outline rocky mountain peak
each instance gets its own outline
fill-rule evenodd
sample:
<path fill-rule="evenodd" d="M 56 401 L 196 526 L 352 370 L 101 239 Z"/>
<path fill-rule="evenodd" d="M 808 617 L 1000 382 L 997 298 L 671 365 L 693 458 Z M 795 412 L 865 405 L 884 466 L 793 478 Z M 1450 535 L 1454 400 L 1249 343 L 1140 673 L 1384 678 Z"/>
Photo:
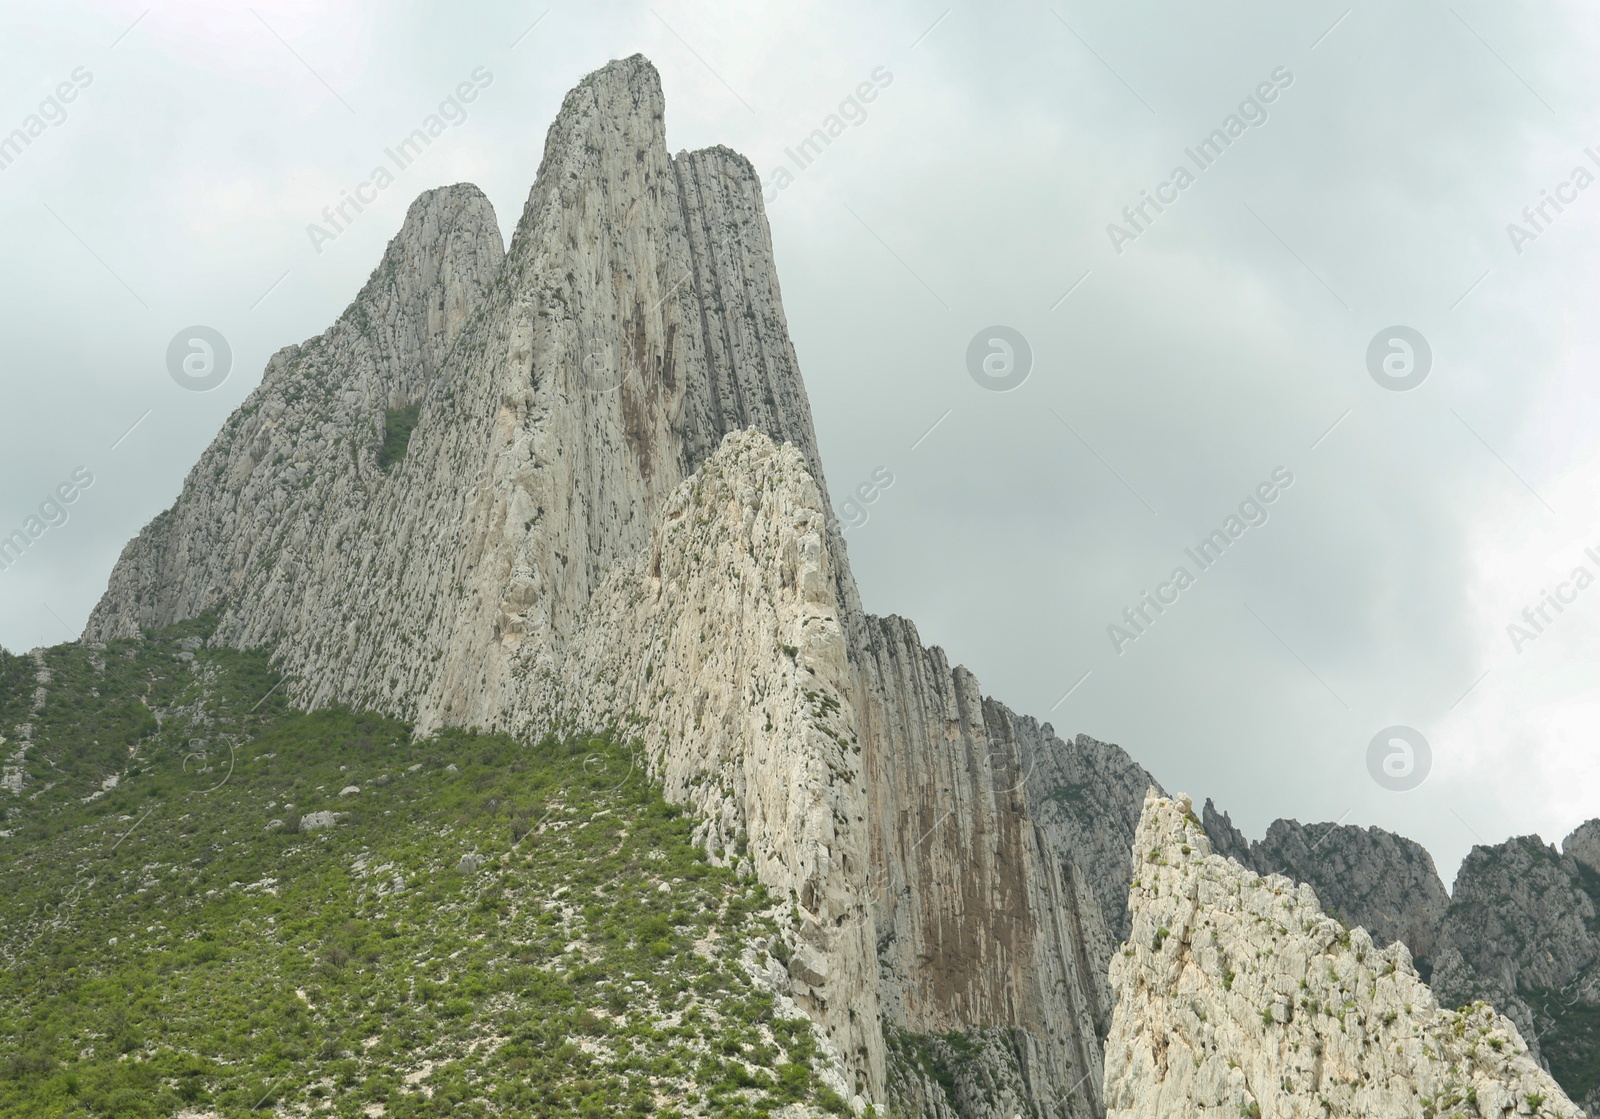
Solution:
<path fill-rule="evenodd" d="M 1204 1116 L 1426 1116 L 1583 1115 L 1530 1054 L 1516 1025 L 1483 1002 L 1452 1011 L 1440 1007 L 1399 940 L 1381 949 L 1362 927 L 1347 928 L 1323 912 L 1312 887 L 1277 875 L 1263 876 L 1214 851 L 1187 797 L 1158 797 L 1153 791 L 1144 804 L 1132 854 L 1137 871 L 1130 892 L 1132 935 L 1112 961 L 1111 978 L 1118 1000 L 1106 1049 L 1107 1117 Z"/>
<path fill-rule="evenodd" d="M 526 202 L 512 244 L 513 257 L 540 244 L 537 231 L 542 216 L 550 205 L 572 209 L 583 206 L 586 180 L 599 176 L 626 195 L 647 194 L 668 170 L 664 117 L 665 103 L 658 71 L 644 55 L 636 54 L 625 59 L 614 60 L 589 74 L 566 94 L 558 114 L 549 127 L 537 177 Z"/>
<path fill-rule="evenodd" d="M 1228 813 L 1219 813 L 1208 798 L 1203 807 L 1202 823 L 1216 851 L 1261 874 L 1278 874 L 1313 885 L 1328 912 L 1353 925 L 1362 925 L 1380 945 L 1403 940 L 1425 978 L 1439 948 L 1440 929 L 1450 900 L 1429 853 L 1420 844 L 1380 828 L 1329 823 L 1303 824 L 1290 818 L 1273 821 L 1262 841 L 1248 841 L 1233 825 Z"/>
<path fill-rule="evenodd" d="M 419 400 L 484 298 L 487 283 L 498 274 L 505 251 L 492 204 L 474 184 L 460 183 L 427 191 L 411 203 L 399 233 L 391 241 L 379 265 L 340 321 L 354 316 L 377 343 L 380 379 L 392 385 L 393 403 Z"/>
<path fill-rule="evenodd" d="M 1600 875 L 1600 819 L 1592 819 L 1582 824 L 1567 836 L 1562 843 L 1562 852 L 1593 872 Z"/>

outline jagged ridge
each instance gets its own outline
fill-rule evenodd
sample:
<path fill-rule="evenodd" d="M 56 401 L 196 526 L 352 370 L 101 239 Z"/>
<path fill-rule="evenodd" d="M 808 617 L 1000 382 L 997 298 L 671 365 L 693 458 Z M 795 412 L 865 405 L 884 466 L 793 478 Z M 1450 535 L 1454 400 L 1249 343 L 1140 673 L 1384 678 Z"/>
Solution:
<path fill-rule="evenodd" d="M 1383 1117 L 1543 1115 L 1575 1118 L 1582 1114 L 1530 1055 L 1515 1025 L 1482 1002 L 1456 1012 L 1440 1008 L 1400 941 L 1379 949 L 1363 928 L 1348 929 L 1322 912 L 1313 888 L 1276 875 L 1263 877 L 1213 852 L 1209 840 L 1187 797 L 1169 799 L 1152 792 L 1145 803 L 1132 853 L 1138 868 L 1130 893 L 1132 935 L 1112 963 L 1111 980 L 1119 998 L 1107 1047 L 1107 1116 L 1115 1119 L 1155 1116 L 1360 1116 Z"/>

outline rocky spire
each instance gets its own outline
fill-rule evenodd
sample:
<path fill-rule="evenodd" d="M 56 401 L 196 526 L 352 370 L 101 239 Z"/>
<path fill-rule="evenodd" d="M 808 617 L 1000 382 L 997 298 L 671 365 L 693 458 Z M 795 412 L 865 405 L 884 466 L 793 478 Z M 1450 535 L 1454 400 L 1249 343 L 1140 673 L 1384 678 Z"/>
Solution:
<path fill-rule="evenodd" d="M 860 614 L 824 484 L 807 400 L 783 315 L 758 178 L 747 161 L 724 149 L 668 156 L 659 75 L 640 55 L 603 66 L 570 92 L 549 132 L 538 175 L 505 255 L 490 207 L 474 187 L 435 190 L 417 202 L 368 285 L 327 333 L 282 352 L 191 473 L 178 500 L 127 547 L 85 634 L 97 640 L 219 609 L 218 641 L 271 648 L 298 704 L 346 703 L 407 718 L 422 732 L 444 724 L 541 732 L 566 694 L 568 649 L 607 574 L 651 547 L 665 506 L 728 435 L 753 427 L 794 448 L 790 472 L 811 488 L 812 534 L 835 628 Z M 784 863 L 811 810 L 757 829 L 742 815 L 737 827 L 780 844 L 751 852 L 768 885 L 811 882 L 828 925 L 854 920 L 852 937 L 829 931 L 812 1005 L 848 1066 L 847 1089 L 873 1099 L 882 1092 L 883 1060 L 870 920 L 859 901 L 866 853 L 848 856 L 850 835 L 863 836 L 858 776 L 841 773 L 840 829 L 810 872 Z M 381 455 L 386 434 L 414 421 L 407 443 Z M 716 778 L 739 779 L 739 753 L 730 746 Z M 775 642 L 762 650 L 769 663 L 785 655 Z M 738 800 L 740 814 L 767 802 Z"/>

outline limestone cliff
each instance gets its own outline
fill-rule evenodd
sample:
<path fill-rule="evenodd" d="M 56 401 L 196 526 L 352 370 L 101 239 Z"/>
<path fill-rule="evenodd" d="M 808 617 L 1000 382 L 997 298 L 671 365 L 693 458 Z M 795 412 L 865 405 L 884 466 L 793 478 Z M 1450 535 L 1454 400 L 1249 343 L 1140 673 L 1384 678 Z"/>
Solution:
<path fill-rule="evenodd" d="M 511 728 L 535 721 L 526 679 L 555 674 L 566 638 L 609 566 L 645 547 L 660 504 L 732 430 L 753 426 L 797 447 L 827 500 L 808 407 L 783 315 L 757 177 L 746 160 L 723 148 L 668 156 L 659 77 L 639 55 L 594 72 L 565 98 L 508 254 L 502 259 L 492 210 L 473 186 L 435 190 L 416 202 L 369 284 L 329 332 L 275 356 L 263 380 L 192 470 L 177 503 L 129 544 L 84 635 L 96 641 L 220 607 L 224 642 L 274 646 L 303 703 L 346 702 L 407 717 L 425 730 L 445 722 Z M 404 458 L 385 472 L 376 454 L 388 408 L 416 404 L 419 415 Z M 829 523 L 841 597 L 854 609 L 855 589 Z"/>
<path fill-rule="evenodd" d="M 558 719 L 626 712 L 663 719 L 654 764 L 673 794 L 714 813 L 717 845 L 742 837 L 763 882 L 804 895 L 812 936 L 795 954 L 812 1009 L 847 1063 L 846 1094 L 882 1095 L 883 1061 L 871 922 L 861 903 L 866 860 L 857 748 L 823 759 L 817 736 L 851 727 L 848 709 L 808 722 L 804 703 L 786 714 L 782 734 L 742 723 L 718 738 L 702 736 L 708 680 L 696 611 L 618 617 L 628 575 L 597 596 L 608 574 L 654 546 L 651 579 L 674 573 L 674 605 L 729 606 L 714 640 L 767 638 L 779 618 L 786 633 L 744 664 L 777 682 L 791 641 L 810 670 L 847 675 L 843 611 L 860 612 L 822 479 L 807 399 L 786 329 L 757 178 L 746 160 L 723 148 L 668 156 L 659 75 L 637 55 L 594 72 L 569 94 L 549 131 L 539 173 L 505 255 L 488 202 L 470 185 L 431 191 L 416 202 L 368 285 L 327 333 L 282 352 L 191 473 L 177 502 L 128 545 L 84 634 L 94 641 L 219 610 L 218 642 L 271 648 L 300 705 L 342 702 L 407 718 L 422 732 L 445 723 L 539 733 Z M 736 449 L 745 487 L 786 479 L 766 511 L 806 509 L 806 530 L 771 524 L 743 570 L 698 567 L 702 549 L 728 543 L 700 524 L 691 475 L 730 433 L 753 427 L 788 445 L 779 474 Z M 694 711 L 692 719 L 611 687 L 617 659 L 645 668 L 633 641 L 659 640 L 672 657 L 650 665 Z M 387 464 L 378 452 L 393 411 L 415 407 L 415 425 L 400 457 Z M 803 596 L 792 609 L 781 605 L 778 571 L 803 574 Z M 802 625 L 794 610 L 827 613 L 827 642 Z M 721 727 L 744 695 L 734 690 L 710 714 Z M 614 624 L 603 648 L 585 615 Z"/>
<path fill-rule="evenodd" d="M 1118 1001 L 1106 1047 L 1107 1117 L 1178 1116 L 1353 1116 L 1398 1117 L 1534 1115 L 1576 1117 L 1582 1114 L 1531 1056 L 1516 1026 L 1483 1003 L 1455 1011 L 1442 1009 L 1413 967 L 1403 942 L 1379 948 L 1362 928 L 1348 929 L 1322 912 L 1313 889 L 1277 875 L 1263 877 L 1215 853 L 1187 798 L 1166 799 L 1153 792 L 1146 800 L 1132 851 L 1138 870 L 1130 892 L 1132 935 L 1112 961 L 1111 979 Z"/>
<path fill-rule="evenodd" d="M 229 637 L 243 644 L 266 644 L 288 635 L 297 639 L 286 653 L 299 667 L 324 669 L 305 679 L 322 695 L 342 695 L 373 672 L 398 671 L 416 632 L 429 632 L 442 623 L 429 585 L 444 582 L 454 566 L 454 520 L 441 507 L 460 503 L 453 486 L 410 487 L 384 474 L 375 461 L 387 409 L 422 399 L 448 376 L 449 356 L 501 270 L 502 248 L 492 209 L 477 188 L 461 186 L 430 192 L 412 205 L 403 229 L 348 311 L 318 339 L 283 349 L 270 360 L 260 385 L 228 421 L 186 479 L 181 497 L 127 545 L 85 630 L 86 640 L 108 640 L 222 607 Z M 468 468 L 478 431 L 436 423 L 430 411 L 413 442 L 441 475 Z M 419 609 L 401 630 L 391 612 L 377 609 L 382 597 L 406 593 Z M 373 618 L 375 627 L 362 632 L 361 618 Z"/>
<path fill-rule="evenodd" d="M 830 554 L 825 546 L 827 510 L 800 454 L 790 445 L 779 448 L 758 431 L 735 432 L 666 502 L 649 548 L 633 563 L 616 565 L 580 618 L 554 704 L 564 719 L 582 726 L 635 726 L 652 773 L 663 782 L 668 799 L 695 806 L 704 818 L 701 835 L 716 860 L 747 869 L 795 908 L 789 963 L 795 1000 L 823 1025 L 836 1048 L 863 1075 L 846 1093 L 872 1098 L 884 1075 L 871 914 L 867 909 L 866 798 L 849 689 L 850 675 Z"/>
<path fill-rule="evenodd" d="M 863 613 L 828 499 L 799 366 L 787 334 L 758 180 L 747 161 L 723 148 L 668 156 L 659 77 L 639 56 L 592 73 L 566 97 L 507 253 L 487 202 L 473 186 L 446 187 L 419 198 L 368 284 L 327 333 L 282 351 L 191 473 L 177 502 L 127 547 L 84 634 L 94 641 L 218 610 L 218 642 L 271 648 L 300 705 L 344 702 L 405 717 L 423 731 L 446 723 L 535 732 L 559 720 L 635 720 L 668 792 L 707 813 L 706 843 L 717 858 L 742 858 L 771 887 L 794 890 L 802 914 L 791 964 L 798 997 L 826 1027 L 863 1098 L 880 1098 L 885 1078 L 878 977 L 892 992 L 881 1017 L 910 1037 L 959 1032 L 984 1056 L 962 1063 L 958 1113 L 978 1119 L 1011 1097 L 979 1087 L 1003 1081 L 1043 1112 L 1096 1114 L 1101 1036 L 1110 1018 L 1104 964 L 1125 917 L 1126 843 L 1148 776 L 1115 747 L 1069 741 L 983 697 L 972 676 L 921 645 L 910 623 Z M 396 415 L 411 408 L 416 424 L 398 455 L 379 452 Z M 728 435 L 750 427 L 784 449 L 735 436 L 722 462 L 693 479 Z"/>
<path fill-rule="evenodd" d="M 972 673 L 950 666 L 941 650 L 923 648 L 911 623 L 900 618 L 867 618 L 867 646 L 858 658 L 857 699 L 870 805 L 874 902 L 886 1014 L 892 1027 L 925 1037 L 961 1032 L 984 1057 L 958 1060 L 953 1052 L 935 1061 L 952 1088 L 941 1094 L 909 1067 L 898 1069 L 909 1102 L 936 1098 L 964 1117 L 1007 1116 L 1006 1093 L 984 1088 L 988 1081 L 1009 1083 L 1013 1094 L 1042 1115 L 1099 1115 L 1100 1040 L 1109 1024 L 1112 997 L 1104 979 L 1112 945 L 1122 921 L 1129 871 L 1126 851 L 1139 798 L 1152 779 L 1119 749 L 1082 737 L 1069 745 L 1045 726 L 983 696 Z"/>
<path fill-rule="evenodd" d="M 1458 871 L 1453 890 L 1447 894 L 1426 851 L 1413 841 L 1379 829 L 1275 820 L 1262 841 L 1249 841 L 1207 800 L 1201 820 L 1215 851 L 1260 874 L 1280 874 L 1312 885 L 1329 913 L 1349 924 L 1364 926 L 1380 946 L 1399 939 L 1411 951 L 1418 971 L 1448 1008 L 1485 1000 L 1515 1023 L 1531 1054 L 1589 1112 L 1600 1108 L 1600 838 L 1600 819 L 1587 822 L 1567 837 L 1560 852 L 1535 836 L 1513 838 L 1499 845 L 1475 847 Z"/>

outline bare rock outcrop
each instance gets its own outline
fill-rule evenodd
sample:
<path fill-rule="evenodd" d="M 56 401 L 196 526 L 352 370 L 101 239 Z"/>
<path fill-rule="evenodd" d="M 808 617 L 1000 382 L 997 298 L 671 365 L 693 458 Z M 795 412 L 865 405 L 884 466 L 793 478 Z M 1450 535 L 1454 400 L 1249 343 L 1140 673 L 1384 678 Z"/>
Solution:
<path fill-rule="evenodd" d="M 669 799 L 699 809 L 706 847 L 720 863 L 752 862 L 754 875 L 799 915 L 790 967 L 794 1000 L 814 1017 L 860 1076 L 849 1092 L 869 1102 L 881 1092 L 884 1070 L 872 912 L 867 908 L 868 851 L 861 749 L 850 699 L 850 674 L 822 498 L 798 451 L 753 430 L 736 432 L 666 501 L 649 548 L 633 563 L 616 566 L 581 617 L 553 705 L 572 723 L 587 726 L 623 724 L 638 735 Z"/>
<path fill-rule="evenodd" d="M 1398 939 L 1408 945 L 1418 971 L 1446 1008 L 1488 1001 L 1515 1024 L 1531 1055 L 1590 1113 L 1600 1108 L 1600 838 L 1600 820 L 1586 822 L 1568 836 L 1559 852 L 1535 836 L 1514 838 L 1498 845 L 1476 847 L 1460 867 L 1452 893 L 1446 894 L 1427 852 L 1416 843 L 1379 829 L 1276 820 L 1263 840 L 1250 842 L 1207 800 L 1201 820 L 1215 851 L 1262 875 L 1279 874 L 1311 884 L 1328 912 L 1348 924 L 1364 926 L 1380 947 Z"/>
<path fill-rule="evenodd" d="M 1589 854 L 1585 841 L 1599 830 L 1593 820 L 1569 836 L 1561 852 L 1536 836 L 1516 837 L 1494 846 L 1475 846 L 1459 868 L 1442 935 L 1443 945 L 1433 978 L 1434 989 L 1448 1006 L 1488 999 L 1515 1022 L 1533 1053 L 1569 1091 L 1591 1111 L 1600 1106 L 1600 930 L 1600 876 L 1579 856 Z"/>
<path fill-rule="evenodd" d="M 559 720 L 631 719 L 670 795 L 708 814 L 704 840 L 716 858 L 742 858 L 775 890 L 794 890 L 805 932 L 791 961 L 798 997 L 835 1040 L 852 1090 L 878 1100 L 886 1076 L 879 1020 L 919 1035 L 963 1033 L 983 1056 L 963 1063 L 963 1115 L 979 1119 L 1001 1081 L 1037 1110 L 1078 1116 L 1098 1113 L 1099 1040 L 1110 1020 L 1104 965 L 1126 915 L 1127 841 L 1148 776 L 1117 748 L 1056 734 L 981 694 L 973 677 L 921 643 L 909 622 L 864 614 L 830 505 L 803 382 L 786 326 L 758 178 L 746 159 L 722 147 L 669 156 L 659 76 L 637 55 L 593 72 L 564 99 L 508 251 L 482 192 L 463 184 L 423 194 L 362 291 L 329 331 L 282 351 L 191 472 L 177 501 L 126 547 L 84 635 L 96 641 L 217 611 L 219 643 L 270 648 L 297 705 L 349 704 L 409 719 L 421 734 L 446 723 L 537 734 Z M 398 418 L 413 425 L 398 449 L 385 439 Z"/>
<path fill-rule="evenodd" d="M 316 673 L 336 694 L 349 687 L 348 674 L 385 670 L 401 648 L 400 633 L 360 632 L 358 618 L 373 614 L 377 596 L 423 590 L 421 569 L 442 563 L 447 540 L 438 530 L 424 537 L 439 510 L 432 504 L 413 510 L 411 527 L 387 553 L 381 539 L 402 515 L 399 488 L 375 463 L 386 410 L 422 398 L 441 376 L 449 354 L 501 269 L 502 243 L 487 199 L 474 187 L 463 185 L 430 191 L 412 205 L 402 231 L 349 309 L 322 336 L 273 355 L 260 385 L 228 421 L 186 479 L 181 497 L 127 545 L 86 628 L 84 639 L 104 641 L 223 607 L 227 638 L 249 646 L 294 635 L 296 665 L 324 667 L 346 652 L 357 653 L 351 668 Z M 469 433 L 429 449 L 457 468 Z M 365 639 L 367 648 L 352 647 L 351 638 Z M 353 567 L 362 579 L 342 578 Z"/>
<path fill-rule="evenodd" d="M 1152 791 L 1145 803 L 1133 849 L 1137 875 L 1130 890 L 1131 936 L 1113 960 L 1110 980 L 1119 1000 L 1106 1046 L 1106 1115 L 1112 1119 L 1151 1116 L 1398 1117 L 1543 1115 L 1575 1118 L 1583 1114 L 1531 1056 L 1516 1025 L 1482 1002 L 1457 1010 L 1443 1010 L 1413 967 L 1403 942 L 1379 948 L 1362 928 L 1348 929 L 1322 911 L 1312 887 L 1275 875 L 1263 876 L 1215 853 L 1187 797 L 1165 798 Z"/>
<path fill-rule="evenodd" d="M 1562 845 L 1562 854 L 1572 857 L 1577 863 L 1600 875 L 1600 819 L 1591 819 L 1582 824 L 1566 837 Z"/>
<path fill-rule="evenodd" d="M 220 609 L 219 642 L 273 648 L 300 704 L 343 702 L 404 717 L 426 730 L 445 723 L 517 729 L 541 718 L 529 680 L 557 676 L 566 639 L 610 566 L 645 548 L 661 504 L 730 431 L 753 426 L 797 447 L 828 502 L 808 404 L 786 328 L 757 177 L 747 161 L 724 148 L 668 156 L 659 75 L 637 55 L 593 72 L 564 99 L 508 254 L 503 255 L 492 209 L 475 186 L 446 187 L 419 198 L 367 286 L 327 333 L 275 355 L 262 381 L 191 471 L 178 501 L 129 543 L 84 634 L 94 641 Z M 388 411 L 406 405 L 418 409 L 404 457 L 385 468 L 379 456 Z M 844 605 L 859 610 L 831 512 L 827 532 Z"/>
<path fill-rule="evenodd" d="M 842 628 L 861 612 L 826 492 L 803 384 L 786 327 L 757 176 L 747 160 L 724 148 L 668 155 L 659 75 L 640 55 L 591 73 L 565 97 L 508 253 L 483 194 L 465 185 L 429 192 L 415 203 L 369 283 L 327 333 L 275 355 L 264 378 L 191 471 L 179 499 L 127 546 L 85 631 L 94 640 L 219 611 L 215 642 L 271 649 L 295 703 L 311 707 L 341 702 L 406 718 L 422 733 L 447 723 L 538 734 L 572 712 L 566 698 L 581 691 L 618 713 L 640 698 L 609 690 L 611 658 L 637 658 L 630 641 L 658 638 L 681 660 L 653 664 L 693 715 L 654 706 L 678 751 L 662 758 L 670 792 L 718 814 L 708 847 L 742 836 L 766 881 L 803 890 L 831 929 L 804 953 L 814 1009 L 839 1044 L 850 1090 L 879 1097 L 883 1062 L 870 917 L 850 876 L 865 877 L 856 744 L 828 769 L 807 734 L 845 734 L 852 716 L 833 709 L 785 737 L 743 725 L 701 738 L 709 688 L 698 606 L 724 612 L 714 643 L 745 650 L 782 606 L 775 571 L 804 572 L 803 609 L 830 614 L 831 637 L 786 637 L 832 679 L 848 672 Z M 731 569 L 696 567 L 705 538 L 668 522 L 695 502 L 679 491 L 727 436 L 753 427 L 785 445 L 786 488 L 767 508 L 805 508 L 806 533 L 772 527 L 742 589 Z M 613 644 L 602 647 L 578 619 L 602 617 L 622 591 L 597 595 L 609 574 L 660 543 L 658 529 L 672 538 L 654 552 L 697 593 L 695 611 L 611 619 Z M 409 440 L 391 462 L 379 451 L 394 411 L 415 408 Z M 776 642 L 746 666 L 774 681 L 795 664 Z M 797 782 L 833 773 L 838 788 L 773 785 L 778 772 Z M 711 804 L 707 789 L 741 787 L 741 796 Z M 756 486 L 777 477 L 742 460 Z"/>
<path fill-rule="evenodd" d="M 1141 798 L 1152 779 L 1119 749 L 1083 737 L 1066 744 L 1051 729 L 984 696 L 970 671 L 949 665 L 942 650 L 924 648 L 906 619 L 868 617 L 866 648 L 858 655 L 856 699 L 870 802 L 874 904 L 886 1018 L 892 1027 L 924 1038 L 920 1052 L 938 1055 L 937 1038 L 959 1032 L 985 1057 L 943 1066 L 953 1097 L 927 1086 L 907 1091 L 906 1105 L 933 1098 L 973 1119 L 1007 1115 L 1001 1094 L 983 1086 L 1004 1081 L 1038 1114 L 1088 1117 L 1100 1113 L 1101 1038 L 1109 1026 L 1112 999 L 1104 976 L 1125 905 L 1128 876 L 1127 846 L 1136 812 L 1121 802 Z M 913 1086 L 922 1078 L 917 1066 L 891 1070 L 893 1079 Z M 909 1041 L 890 1056 L 917 1050 Z M 995 1044 L 996 1031 L 1005 1031 L 1006 1045 Z"/>
<path fill-rule="evenodd" d="M 1208 798 L 1202 812 L 1202 823 L 1216 851 L 1261 874 L 1279 874 L 1313 886 L 1327 912 L 1348 924 L 1363 926 L 1380 946 L 1396 940 L 1404 941 L 1424 979 L 1429 975 L 1439 947 L 1440 929 L 1450 900 L 1429 853 L 1420 844 L 1380 828 L 1324 823 L 1305 825 L 1290 819 L 1275 820 L 1261 841 L 1249 842 L 1239 833 L 1226 813 L 1218 813 Z"/>
<path fill-rule="evenodd" d="M 707 812 L 707 848 L 782 890 L 794 888 L 808 930 L 792 962 L 801 1000 L 827 1028 L 848 1067 L 848 1086 L 877 1099 L 885 1080 L 879 1020 L 922 1035 L 968 1032 L 986 1057 L 966 1063 L 972 1082 L 1011 1084 L 1036 1110 L 1090 1116 L 1098 1111 L 1099 1039 L 1110 1020 L 1104 964 L 1124 919 L 1128 836 L 1149 777 L 1115 747 L 1058 738 L 986 696 L 903 621 L 865 615 L 831 509 L 802 378 L 785 321 L 757 175 L 743 157 L 723 148 L 668 155 L 660 79 L 643 58 L 613 61 L 573 88 L 549 130 L 539 173 L 504 252 L 493 213 L 477 188 L 459 184 L 420 197 L 363 291 L 325 334 L 273 357 L 262 381 L 196 464 L 175 504 L 127 546 L 91 619 L 86 638 L 111 638 L 217 610 L 214 641 L 270 649 L 301 706 L 345 703 L 402 717 L 424 732 L 444 724 L 541 732 L 556 720 L 631 718 L 670 794 Z M 397 412 L 415 418 L 400 449 L 382 450 Z M 693 480 L 732 432 L 728 459 Z"/>

